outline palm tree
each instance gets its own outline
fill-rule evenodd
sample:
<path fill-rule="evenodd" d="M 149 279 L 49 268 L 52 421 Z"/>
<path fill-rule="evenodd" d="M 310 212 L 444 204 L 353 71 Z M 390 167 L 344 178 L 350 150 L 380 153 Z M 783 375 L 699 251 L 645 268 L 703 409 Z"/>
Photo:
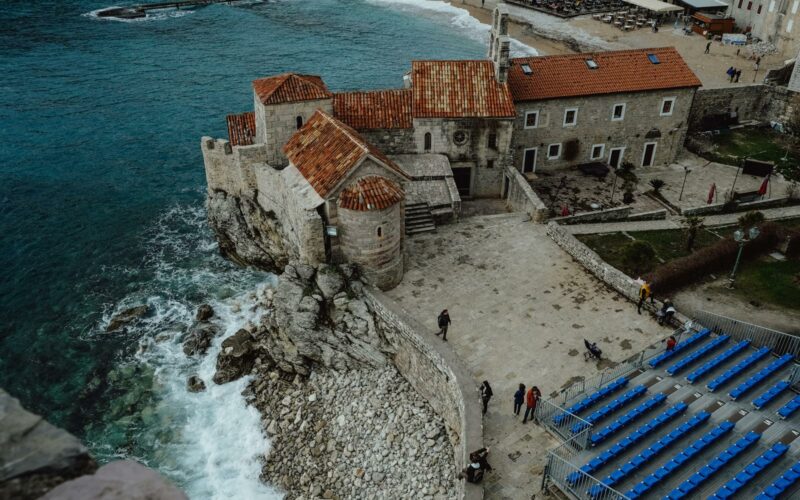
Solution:
<path fill-rule="evenodd" d="M 684 228 L 686 235 L 686 250 L 692 253 L 696 238 L 700 230 L 704 228 L 704 220 L 702 217 L 694 216 L 687 216 L 681 221 L 684 226 Z"/>

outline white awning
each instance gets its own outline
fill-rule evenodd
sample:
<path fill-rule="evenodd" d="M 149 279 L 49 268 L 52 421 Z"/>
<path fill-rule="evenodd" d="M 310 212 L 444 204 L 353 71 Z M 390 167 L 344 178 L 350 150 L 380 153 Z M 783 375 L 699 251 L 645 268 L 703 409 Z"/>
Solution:
<path fill-rule="evenodd" d="M 721 0 L 681 0 L 682 2 L 691 7 L 697 9 L 723 9 L 728 7 L 728 3 Z"/>
<path fill-rule="evenodd" d="M 683 11 L 682 7 L 674 5 L 658 0 L 624 0 L 626 3 L 649 10 L 656 13 L 663 13 L 677 11 Z"/>

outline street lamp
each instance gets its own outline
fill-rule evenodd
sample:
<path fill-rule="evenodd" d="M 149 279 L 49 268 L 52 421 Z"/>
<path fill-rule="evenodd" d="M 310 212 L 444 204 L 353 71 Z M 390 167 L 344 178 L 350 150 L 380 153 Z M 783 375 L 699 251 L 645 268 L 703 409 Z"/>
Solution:
<path fill-rule="evenodd" d="M 687 166 L 682 167 L 684 168 L 685 173 L 679 197 L 679 201 L 683 200 L 682 199 L 682 193 L 683 195 L 685 185 L 688 175 L 691 171 L 691 169 Z"/>
<path fill-rule="evenodd" d="M 737 229 L 734 233 L 734 239 L 739 245 L 737 256 L 732 272 L 729 278 L 729 288 L 734 288 L 735 277 L 745 244 L 757 238 L 760 233 L 758 228 L 754 226 L 750 228 L 747 232 L 741 229 Z"/>

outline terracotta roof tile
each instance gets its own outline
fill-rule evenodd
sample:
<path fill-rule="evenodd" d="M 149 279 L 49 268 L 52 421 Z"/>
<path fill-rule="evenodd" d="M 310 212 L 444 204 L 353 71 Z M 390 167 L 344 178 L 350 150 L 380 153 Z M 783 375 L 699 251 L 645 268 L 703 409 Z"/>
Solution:
<path fill-rule="evenodd" d="M 339 195 L 339 206 L 342 208 L 359 211 L 378 210 L 382 210 L 396 204 L 404 198 L 404 193 L 399 185 L 383 177 L 377 176 L 368 176 L 359 179 L 355 182 L 347 186 Z"/>
<path fill-rule="evenodd" d="M 296 132 L 284 147 L 284 151 L 291 162 L 321 197 L 325 198 L 365 156 L 370 155 L 403 177 L 410 178 L 403 170 L 376 148 L 365 141 L 361 135 L 350 127 L 320 110 L 318 110 L 301 129 Z"/>
<path fill-rule="evenodd" d="M 266 105 L 329 98 L 333 96 L 320 77 L 312 75 L 300 75 L 292 73 L 288 73 L 280 75 L 253 80 L 253 88 L 260 101 Z"/>
<path fill-rule="evenodd" d="M 227 115 L 226 119 L 228 129 L 229 141 L 232 146 L 248 145 L 252 145 L 256 133 L 255 118 L 254 112 L 246 112 L 238 115 Z"/>
<path fill-rule="evenodd" d="M 523 101 L 614 93 L 696 87 L 701 85 L 700 81 L 673 47 L 658 48 L 522 58 L 512 59 L 508 81 L 514 101 Z M 527 64 L 533 72 L 529 75 L 523 74 L 522 64 Z M 599 66 L 591 70 L 586 63 L 590 58 Z M 660 63 L 655 64 L 650 61 L 648 54 L 653 54 Z"/>
<path fill-rule="evenodd" d="M 406 129 L 412 127 L 411 109 L 412 101 L 412 91 L 408 89 L 400 89 L 398 90 L 383 90 L 363 92 L 349 92 L 335 93 L 333 100 L 333 110 L 336 118 L 356 129 Z"/>
<path fill-rule="evenodd" d="M 498 83 L 494 77 L 493 62 L 485 60 L 463 60 L 461 61 L 413 61 L 412 66 L 413 116 L 421 118 L 435 117 L 446 118 L 471 117 L 515 117 L 515 110 L 508 85 Z"/>

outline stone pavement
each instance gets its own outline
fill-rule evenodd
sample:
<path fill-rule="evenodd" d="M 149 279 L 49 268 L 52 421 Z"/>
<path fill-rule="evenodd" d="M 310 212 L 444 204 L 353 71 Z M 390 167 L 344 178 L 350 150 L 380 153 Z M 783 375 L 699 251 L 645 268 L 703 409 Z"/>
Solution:
<path fill-rule="evenodd" d="M 449 343 L 471 371 L 477 385 L 485 379 L 491 383 L 495 393 L 484 421 L 485 443 L 492 448 L 490 460 L 495 469 L 485 483 L 487 499 L 527 499 L 539 491 L 547 451 L 557 443 L 539 427 L 530 423 L 524 425 L 512 412 L 512 398 L 518 384 L 537 385 L 546 397 L 581 377 L 591 377 L 604 368 L 625 359 L 670 332 L 645 315 L 637 315 L 633 304 L 627 302 L 589 274 L 546 235 L 544 226 L 527 222 L 520 213 L 471 217 L 453 225 L 437 227 L 437 232 L 414 236 L 408 240 L 408 269 L 401 285 L 388 293 L 430 329 L 436 330 L 436 317 L 443 308 L 449 309 L 453 323 L 448 334 Z M 588 363 L 583 360 L 583 338 L 597 341 L 611 362 Z"/>

